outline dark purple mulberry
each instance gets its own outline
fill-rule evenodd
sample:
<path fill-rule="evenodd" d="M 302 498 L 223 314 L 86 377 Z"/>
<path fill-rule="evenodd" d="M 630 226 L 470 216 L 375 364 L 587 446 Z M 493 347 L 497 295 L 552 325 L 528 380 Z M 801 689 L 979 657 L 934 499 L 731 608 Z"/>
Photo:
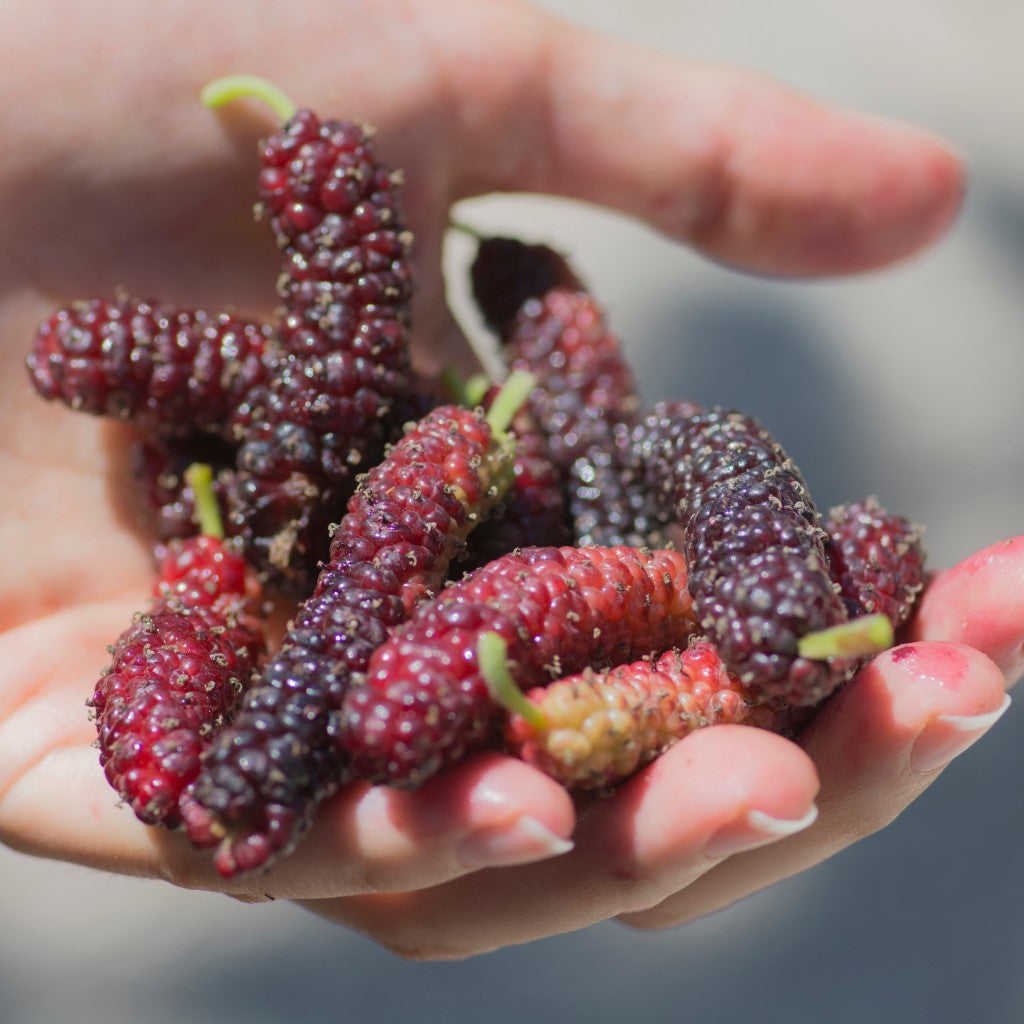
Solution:
<path fill-rule="evenodd" d="M 926 580 L 926 555 L 922 542 L 922 527 L 887 511 L 874 496 L 863 500 L 838 506 L 831 510 L 824 524 L 828 539 L 826 546 L 833 572 L 851 616 L 883 612 L 895 628 L 899 628 L 909 620 Z"/>
<path fill-rule="evenodd" d="M 277 289 L 282 302 L 280 335 L 285 354 L 270 381 L 248 393 L 236 419 L 237 474 L 232 483 L 231 529 L 246 537 L 272 578 L 301 591 L 309 586 L 309 568 L 323 555 L 323 528 L 337 516 L 354 487 L 354 476 L 379 458 L 386 441 L 394 435 L 393 413 L 402 406 L 411 387 L 408 337 L 412 289 L 411 234 L 404 225 L 397 198 L 399 177 L 380 161 L 367 128 L 352 122 L 320 119 L 308 109 L 295 112 L 260 146 L 259 211 L 268 218 L 283 258 Z"/>
<path fill-rule="evenodd" d="M 660 544 L 643 488 L 628 461 L 628 434 L 622 431 L 636 420 L 637 400 L 633 375 L 623 355 L 620 339 L 609 329 L 603 313 L 565 258 L 546 245 L 525 243 L 510 237 L 481 237 L 470 274 L 474 297 L 487 324 L 500 336 L 508 365 L 531 371 L 539 382 L 530 403 L 530 415 L 548 446 L 548 454 L 560 472 L 576 542 L 585 545 Z"/>
<path fill-rule="evenodd" d="M 518 686 L 531 687 L 589 666 L 613 665 L 684 643 L 694 628 L 683 557 L 676 552 L 615 548 L 532 548 L 515 551 L 478 569 L 423 606 L 372 655 L 364 684 L 350 690 L 331 726 L 337 741 L 351 758 L 354 776 L 401 787 L 414 787 L 492 737 L 501 711 L 490 695 L 479 664 L 478 649 L 482 634 L 496 632 L 507 644 L 512 673 Z"/>
<path fill-rule="evenodd" d="M 185 817 L 190 835 L 198 845 L 221 844 L 214 860 L 225 876 L 257 867 L 294 845 L 311 820 L 316 807 L 346 779 L 346 758 L 328 739 L 328 715 L 339 707 L 354 675 L 364 671 L 374 650 L 410 610 L 441 587 L 451 558 L 461 549 L 471 528 L 498 501 L 511 478 L 511 442 L 476 412 L 445 405 L 415 425 L 362 480 L 331 540 L 330 556 L 311 597 L 300 608 L 282 646 L 248 694 L 234 723 L 217 738 L 205 761 Z"/>
<path fill-rule="evenodd" d="M 638 462 L 647 466 L 650 492 L 657 497 L 662 514 L 683 526 L 685 553 L 690 570 L 690 588 L 701 630 L 715 643 L 730 673 L 756 693 L 783 697 L 797 705 L 817 704 L 850 676 L 857 662 L 854 658 L 809 659 L 798 652 L 800 638 L 846 621 L 847 611 L 832 579 L 825 549 L 826 536 L 802 476 L 775 439 L 751 417 L 719 409 L 693 414 L 690 407 L 661 406 L 652 411 L 638 437 Z"/>
<path fill-rule="evenodd" d="M 500 337 L 506 337 L 517 314 L 527 300 L 540 298 L 555 288 L 583 291 L 583 286 L 567 259 L 550 246 L 538 243 L 527 243 L 513 237 L 499 236 L 478 237 L 477 250 L 470 268 L 470 279 L 472 294 L 486 324 Z"/>
<path fill-rule="evenodd" d="M 602 312 L 590 294 L 557 287 L 538 299 L 528 299 L 514 319 L 505 338 L 504 350 L 509 366 L 533 372 L 538 381 L 529 401 L 529 413 L 547 444 L 548 455 L 563 475 L 567 501 L 577 543 L 607 546 L 622 543 L 638 546 L 655 539 L 644 530 L 646 497 L 628 463 L 628 435 L 620 432 L 635 421 L 638 402 L 632 373 L 624 358 L 619 337 L 609 330 Z M 641 529 L 635 529 L 638 516 Z"/>

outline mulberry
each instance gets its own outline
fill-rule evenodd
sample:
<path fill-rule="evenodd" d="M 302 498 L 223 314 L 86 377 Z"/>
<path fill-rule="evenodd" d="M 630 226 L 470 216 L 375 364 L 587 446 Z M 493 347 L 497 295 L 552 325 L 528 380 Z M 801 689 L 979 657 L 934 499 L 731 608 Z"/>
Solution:
<path fill-rule="evenodd" d="M 32 382 L 40 396 L 92 414 L 128 420 L 145 429 L 168 435 L 200 430 L 231 437 L 232 416 L 246 394 L 267 378 L 267 356 L 273 333 L 268 326 L 224 313 L 181 309 L 168 304 L 122 297 L 112 301 L 99 298 L 77 302 L 53 312 L 38 328 L 26 361 Z"/>
<path fill-rule="evenodd" d="M 499 236 L 480 238 L 470 274 L 474 297 L 486 322 L 500 336 L 507 364 L 533 372 L 539 383 L 530 403 L 530 415 L 547 447 L 547 454 L 560 472 L 576 543 L 599 546 L 658 544 L 661 540 L 647 506 L 647 497 L 629 462 L 628 426 L 635 422 L 638 403 L 633 376 L 623 354 L 620 338 L 609 329 L 603 312 L 564 257 L 548 246 Z"/>
<path fill-rule="evenodd" d="M 272 379 L 248 392 L 234 428 L 240 447 L 233 490 L 232 526 L 245 536 L 270 538 L 257 549 L 269 559 L 269 570 L 298 586 L 305 586 L 304 570 L 318 553 L 309 549 L 325 519 L 328 523 L 354 488 L 354 475 L 377 460 L 389 435 L 389 417 L 412 385 L 408 341 L 412 287 L 411 258 L 412 236 L 404 224 L 397 197 L 400 178 L 379 160 L 368 128 L 350 121 L 322 120 L 309 110 L 297 110 L 268 83 L 248 78 L 227 78 L 208 85 L 203 101 L 214 107 L 243 94 L 261 97 L 275 108 L 284 123 L 260 147 L 257 210 L 268 219 L 283 258 L 277 289 L 282 302 L 280 336 L 284 354 Z"/>
<path fill-rule="evenodd" d="M 451 406 L 439 407 L 411 429 L 362 480 L 332 538 L 329 558 L 310 597 L 299 610 L 281 648 L 247 695 L 234 723 L 216 738 L 193 790 L 185 824 L 193 841 L 200 846 L 219 845 L 214 862 L 224 876 L 257 868 L 296 844 L 320 802 L 346 779 L 346 757 L 328 738 L 328 716 L 340 706 L 354 676 L 365 670 L 372 653 L 415 606 L 441 587 L 450 561 L 465 542 L 466 535 L 499 499 L 511 478 L 511 441 L 502 428 L 511 414 L 505 402 L 499 401 L 487 421 L 480 413 Z M 525 381 L 509 385 L 508 401 L 517 406 L 524 396 L 513 394 Z"/>
<path fill-rule="evenodd" d="M 897 629 L 909 620 L 926 580 L 926 555 L 922 541 L 922 527 L 887 511 L 874 496 L 864 500 L 834 507 L 823 524 L 827 535 L 826 550 L 830 559 L 833 574 L 851 616 L 875 613 L 885 614 Z"/>
<path fill-rule="evenodd" d="M 530 687 L 589 666 L 610 666 L 684 643 L 694 628 L 684 559 L 676 552 L 615 548 L 531 548 L 511 553 L 476 570 L 423 606 L 372 655 L 363 684 L 347 692 L 341 713 L 333 717 L 332 734 L 351 759 L 354 776 L 411 789 L 492 737 L 499 715 L 478 664 L 479 636 L 494 631 L 507 643 L 514 678 L 520 687 Z"/>
<path fill-rule="evenodd" d="M 731 675 L 758 695 L 780 696 L 799 706 L 819 703 L 851 675 L 858 663 L 850 648 L 825 649 L 808 638 L 847 621 L 847 611 L 831 576 L 825 545 L 827 538 L 801 474 L 775 439 L 756 420 L 737 412 L 718 409 L 696 414 L 689 408 L 656 407 L 639 434 L 638 464 L 646 465 L 650 489 L 664 514 L 683 526 L 691 592 L 702 631 L 715 643 Z M 886 640 L 872 635 L 866 640 L 869 649 Z"/>
<path fill-rule="evenodd" d="M 642 516 L 647 498 L 626 463 L 628 435 L 620 432 L 636 418 L 638 403 L 633 376 L 622 354 L 619 338 L 608 328 L 603 314 L 591 294 L 556 288 L 524 304 L 506 336 L 504 349 L 509 366 L 531 371 L 539 381 L 529 403 L 530 414 L 547 443 L 547 454 L 563 474 L 568 506 L 578 544 L 608 545 L 621 544 L 642 545 L 654 539 L 646 529 L 636 530 L 633 522 Z"/>
<path fill-rule="evenodd" d="M 532 764 L 572 790 L 605 791 L 633 774 L 690 732 L 714 724 L 748 724 L 778 732 L 787 731 L 790 710 L 784 701 L 773 699 L 761 702 L 753 700 L 747 690 L 729 677 L 712 643 L 698 638 L 684 648 L 671 649 L 655 659 L 648 658 L 600 672 L 590 669 L 521 694 L 504 671 L 503 652 L 497 647 L 491 657 L 493 678 L 484 670 L 499 700 L 508 700 L 509 714 L 503 728 L 508 751 Z"/>
<path fill-rule="evenodd" d="M 157 580 L 152 608 L 125 630 L 111 649 L 112 662 L 101 676 L 88 703 L 95 713 L 101 765 L 109 782 L 142 822 L 174 828 L 181 823 L 179 800 L 198 773 L 201 755 L 214 731 L 229 717 L 265 649 L 263 629 L 253 607 L 257 592 L 242 556 L 217 536 L 214 530 L 170 545 Z M 197 484 L 209 531 L 211 499 L 208 480 Z"/>

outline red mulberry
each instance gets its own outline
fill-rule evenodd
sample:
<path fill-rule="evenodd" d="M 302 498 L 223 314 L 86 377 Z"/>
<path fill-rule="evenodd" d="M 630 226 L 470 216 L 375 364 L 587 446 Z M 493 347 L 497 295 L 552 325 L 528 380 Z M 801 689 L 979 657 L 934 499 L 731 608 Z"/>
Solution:
<path fill-rule="evenodd" d="M 277 289 L 282 302 L 280 335 L 286 355 L 271 381 L 247 394 L 236 431 L 240 443 L 232 516 L 234 527 L 244 534 L 272 538 L 265 546 L 271 569 L 302 584 L 302 568 L 316 555 L 301 538 L 315 535 L 327 509 L 329 519 L 352 491 L 352 477 L 377 459 L 389 434 L 389 417 L 411 386 L 408 334 L 412 288 L 411 243 L 398 203 L 399 177 L 381 162 L 366 126 L 347 121 L 322 120 L 309 110 L 295 110 L 265 83 L 230 79 L 210 84 L 204 98 L 215 106 L 245 91 L 269 100 L 283 117 L 283 124 L 260 146 L 258 187 L 260 212 L 267 217 L 283 258 Z"/>
<path fill-rule="evenodd" d="M 206 534 L 171 544 L 161 566 L 153 607 L 130 626 L 111 649 L 112 663 L 102 675 L 88 704 L 95 712 L 101 764 L 110 783 L 144 823 L 174 827 L 180 824 L 179 799 L 199 772 L 200 757 L 211 736 L 233 710 L 266 646 L 262 626 L 252 605 L 258 593 L 240 554 L 217 537 Z"/>
<path fill-rule="evenodd" d="M 922 542 L 922 528 L 906 519 L 888 512 L 873 496 L 861 501 L 835 507 L 831 511 L 824 525 L 828 538 L 826 546 L 833 572 L 851 616 L 872 613 L 886 614 L 895 629 L 907 622 L 924 587 L 926 556 Z"/>
<path fill-rule="evenodd" d="M 337 741 L 351 758 L 355 776 L 412 788 L 492 737 L 499 715 L 480 670 L 477 651 L 480 635 L 493 631 L 506 641 L 516 683 L 526 688 L 590 666 L 614 665 L 685 642 L 694 627 L 683 558 L 673 551 L 643 551 L 624 547 L 564 548 L 524 548 L 481 567 L 423 606 L 372 655 L 364 684 L 351 690 L 331 727 Z"/>
<path fill-rule="evenodd" d="M 26 362 L 34 387 L 43 397 L 92 414 L 129 420 L 141 427 L 166 434 L 200 430 L 231 437 L 233 414 L 249 390 L 267 378 L 266 356 L 273 337 L 269 327 L 225 313 L 181 309 L 170 305 L 121 297 L 114 301 L 97 298 L 78 302 L 54 312 L 39 326 Z"/>

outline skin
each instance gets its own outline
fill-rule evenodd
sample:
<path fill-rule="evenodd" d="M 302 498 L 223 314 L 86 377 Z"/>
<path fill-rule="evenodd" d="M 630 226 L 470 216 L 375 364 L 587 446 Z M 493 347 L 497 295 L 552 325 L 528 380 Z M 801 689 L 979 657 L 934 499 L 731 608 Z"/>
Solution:
<path fill-rule="evenodd" d="M 201 85 L 226 73 L 258 72 L 321 113 L 364 117 L 377 127 L 381 151 L 406 173 L 405 203 L 417 240 L 416 359 L 425 368 L 468 357 L 442 299 L 439 252 L 449 206 L 462 197 L 502 190 L 549 192 L 614 207 L 726 264 L 769 275 L 853 273 L 907 258 L 939 237 L 956 216 L 964 187 L 961 161 L 945 143 L 917 131 L 818 105 L 770 81 L 719 67 L 682 65 L 582 31 L 509 0 L 436 0 L 372 3 L 242 4 L 142 6 L 116 2 L 65 6 L 57 20 L 46 6 L 12 1 L 0 10 L 0 32 L 17 33 L 21 46 L 0 71 L 30 103 L 9 119 L 0 171 L 0 382 L 0 474 L 7 508 L 0 526 L 0 665 L 0 841 L 22 852 L 254 899 L 290 898 L 411 958 L 460 957 L 618 917 L 636 927 L 666 927 L 712 911 L 819 861 L 888 823 L 992 723 L 1010 681 L 1024 669 L 1024 537 L 985 551 L 936 577 L 902 646 L 879 657 L 817 718 L 799 744 L 740 726 L 709 730 L 684 740 L 611 799 L 578 813 L 561 788 L 521 763 L 491 754 L 472 759 L 411 795 L 353 785 L 328 803 L 300 849 L 266 873 L 225 882 L 182 836 L 144 827 L 116 802 L 99 768 L 84 704 L 113 640 L 147 599 L 152 577 L 151 540 L 136 525 L 124 494 L 126 429 L 40 402 L 21 364 L 35 324 L 57 304 L 118 288 L 188 304 L 271 314 L 277 254 L 251 215 L 253 152 L 273 120 L 264 106 L 243 102 L 213 113 L 195 100 Z M 784 822 L 758 831 L 751 809 Z"/>

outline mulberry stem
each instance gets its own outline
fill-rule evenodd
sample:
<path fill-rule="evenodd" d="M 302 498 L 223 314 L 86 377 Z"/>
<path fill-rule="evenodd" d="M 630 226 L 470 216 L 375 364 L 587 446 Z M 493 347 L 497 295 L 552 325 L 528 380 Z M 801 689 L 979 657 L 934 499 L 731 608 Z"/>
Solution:
<path fill-rule="evenodd" d="M 536 385 L 537 381 L 533 374 L 525 371 L 515 371 L 509 375 L 496 395 L 485 417 L 488 424 L 496 435 L 504 435 L 509 425 Z"/>
<path fill-rule="evenodd" d="M 216 108 L 240 98 L 252 97 L 261 100 L 271 108 L 282 123 L 289 121 L 296 111 L 296 107 L 285 93 L 270 81 L 257 76 L 238 74 L 217 79 L 207 84 L 200 93 L 200 100 L 207 107 Z"/>
<path fill-rule="evenodd" d="M 185 470 L 184 477 L 186 484 L 193 489 L 195 515 L 200 531 L 203 535 L 221 539 L 225 537 L 222 517 L 213 488 L 213 472 L 211 466 L 205 463 L 193 463 Z"/>
<path fill-rule="evenodd" d="M 547 730 L 547 718 L 535 704 L 528 700 L 509 672 L 507 660 L 508 649 L 507 640 L 491 630 L 481 634 L 477 649 L 480 672 L 494 700 L 509 711 L 517 714 L 536 730 Z"/>
<path fill-rule="evenodd" d="M 894 631 L 890 619 L 883 613 L 860 617 L 838 625 L 806 634 L 798 642 L 798 652 L 801 657 L 813 660 L 823 660 L 834 657 L 850 658 L 876 654 L 891 647 L 894 642 Z"/>

